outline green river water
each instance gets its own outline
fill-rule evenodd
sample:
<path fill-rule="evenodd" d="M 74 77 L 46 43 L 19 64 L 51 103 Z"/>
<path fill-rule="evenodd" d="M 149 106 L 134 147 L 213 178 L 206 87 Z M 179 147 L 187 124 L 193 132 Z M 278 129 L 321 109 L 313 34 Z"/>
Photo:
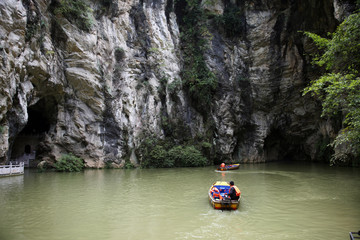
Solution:
<path fill-rule="evenodd" d="M 224 173 L 215 171 L 215 167 L 166 169 L 131 169 L 87 170 L 81 173 L 39 173 L 34 170 L 27 170 L 23 176 L 0 178 L 0 240 L 98 240 L 143 239 L 263 239 L 336 240 L 349 239 L 349 231 L 360 231 L 360 169 L 332 167 L 320 164 L 294 163 L 266 163 L 268 164 L 241 165 L 239 169 Z M 215 180 L 234 181 L 243 193 L 238 211 L 226 211 L 214 210 L 208 202 L 208 189 Z"/>

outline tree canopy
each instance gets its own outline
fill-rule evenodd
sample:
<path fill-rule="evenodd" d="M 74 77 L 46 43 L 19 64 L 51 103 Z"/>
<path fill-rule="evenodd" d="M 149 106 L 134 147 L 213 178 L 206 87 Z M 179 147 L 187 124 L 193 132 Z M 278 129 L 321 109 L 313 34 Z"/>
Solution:
<path fill-rule="evenodd" d="M 321 53 L 317 55 L 313 58 L 313 63 L 325 68 L 326 72 L 319 78 L 311 83 L 303 92 L 304 95 L 309 93 L 317 98 L 321 101 L 323 110 L 322 117 L 332 117 L 340 114 L 342 118 L 342 128 L 334 140 L 332 144 L 335 150 L 335 154 L 331 160 L 332 164 L 338 161 L 344 161 L 355 162 L 360 156 L 360 13 L 356 12 L 345 19 L 337 28 L 335 32 L 329 35 L 329 39 L 321 37 L 315 33 L 305 32 L 306 35 L 312 39 L 320 50 Z"/>

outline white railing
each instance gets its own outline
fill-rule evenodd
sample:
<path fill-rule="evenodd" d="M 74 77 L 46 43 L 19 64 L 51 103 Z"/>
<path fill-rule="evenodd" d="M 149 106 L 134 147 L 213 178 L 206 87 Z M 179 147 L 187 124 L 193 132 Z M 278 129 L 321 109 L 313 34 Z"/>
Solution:
<path fill-rule="evenodd" d="M 10 163 L 10 165 L 0 165 L 0 176 L 6 176 L 17 175 L 24 174 L 24 163 L 22 162 L 19 163 L 21 164 L 14 164 Z"/>

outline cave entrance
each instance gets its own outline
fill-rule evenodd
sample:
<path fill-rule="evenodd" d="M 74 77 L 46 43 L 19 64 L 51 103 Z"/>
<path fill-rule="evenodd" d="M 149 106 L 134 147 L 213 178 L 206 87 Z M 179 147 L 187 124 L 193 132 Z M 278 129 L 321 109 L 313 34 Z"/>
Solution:
<path fill-rule="evenodd" d="M 28 108 L 28 122 L 22 130 L 16 137 L 12 145 L 11 152 L 11 161 L 20 162 L 24 162 L 26 167 L 36 167 L 37 163 L 36 160 L 36 156 L 42 151 L 39 147 L 40 143 L 44 140 L 46 133 L 50 130 L 52 126 L 55 126 L 57 117 L 57 106 L 56 102 L 54 98 L 43 98 L 34 105 Z"/>
<path fill-rule="evenodd" d="M 283 137 L 281 131 L 277 130 L 272 130 L 269 135 L 265 138 L 264 145 L 265 160 L 268 162 L 273 161 L 277 161 L 282 160 L 282 154 L 286 148 L 283 144 Z"/>
<path fill-rule="evenodd" d="M 276 129 L 271 131 L 271 133 L 265 138 L 264 145 L 264 150 L 266 161 L 270 162 L 271 161 L 284 161 L 286 162 L 301 161 L 309 160 L 308 159 L 303 148 L 303 139 L 296 136 L 286 135 L 283 134 L 283 131 Z"/>

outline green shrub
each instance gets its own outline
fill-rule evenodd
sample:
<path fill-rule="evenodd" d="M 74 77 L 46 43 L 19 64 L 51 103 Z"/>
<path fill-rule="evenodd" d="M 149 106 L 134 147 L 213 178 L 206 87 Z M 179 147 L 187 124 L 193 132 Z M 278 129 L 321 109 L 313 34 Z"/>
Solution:
<path fill-rule="evenodd" d="M 229 37 L 240 37 L 240 35 L 246 31 L 246 19 L 242 10 L 235 4 L 229 3 L 224 10 L 223 14 L 215 17 L 215 21 L 218 26 L 222 26 L 225 31 L 226 35 Z"/>
<path fill-rule="evenodd" d="M 132 163 L 130 162 L 126 162 L 124 166 L 125 169 L 133 169 L 137 167 Z"/>
<path fill-rule="evenodd" d="M 183 167 L 195 167 L 206 166 L 208 162 L 207 158 L 203 156 L 203 154 L 193 146 L 185 146 L 179 145 L 175 146 L 164 141 L 158 141 L 151 139 L 153 140 L 146 140 L 139 149 L 141 153 L 141 166 L 147 168 L 160 168 Z"/>
<path fill-rule="evenodd" d="M 114 168 L 111 161 L 106 161 L 105 164 L 104 168 L 107 169 L 113 169 Z"/>
<path fill-rule="evenodd" d="M 114 53 L 116 61 L 119 62 L 120 62 L 124 59 L 126 55 L 125 56 L 125 52 L 123 48 L 117 47 L 119 48 L 116 48 Z"/>
<path fill-rule="evenodd" d="M 65 172 L 78 172 L 82 170 L 83 170 L 84 166 L 83 160 L 75 156 L 71 153 L 69 154 L 63 154 L 60 159 L 59 161 L 58 161 L 54 164 L 56 171 Z"/>
<path fill-rule="evenodd" d="M 208 142 L 202 142 L 201 145 L 203 148 L 210 149 L 212 146 L 212 144 Z"/>
<path fill-rule="evenodd" d="M 145 156 L 145 160 L 142 164 L 143 167 L 161 168 L 165 168 L 174 167 L 174 162 L 170 159 L 168 159 L 168 157 L 167 150 L 161 145 L 155 145 L 151 151 Z"/>
<path fill-rule="evenodd" d="M 168 154 L 168 158 L 173 160 L 174 161 L 176 166 L 181 167 L 197 167 L 204 166 L 207 164 L 207 160 L 202 154 L 202 153 L 193 146 L 177 146 L 169 150 Z"/>
<path fill-rule="evenodd" d="M 84 0 L 60 0 L 60 4 L 59 5 L 55 10 L 55 14 L 61 14 L 67 19 L 71 22 L 75 24 L 82 30 L 86 31 L 90 31 L 93 24 L 93 22 L 92 9 L 86 4 Z"/>

